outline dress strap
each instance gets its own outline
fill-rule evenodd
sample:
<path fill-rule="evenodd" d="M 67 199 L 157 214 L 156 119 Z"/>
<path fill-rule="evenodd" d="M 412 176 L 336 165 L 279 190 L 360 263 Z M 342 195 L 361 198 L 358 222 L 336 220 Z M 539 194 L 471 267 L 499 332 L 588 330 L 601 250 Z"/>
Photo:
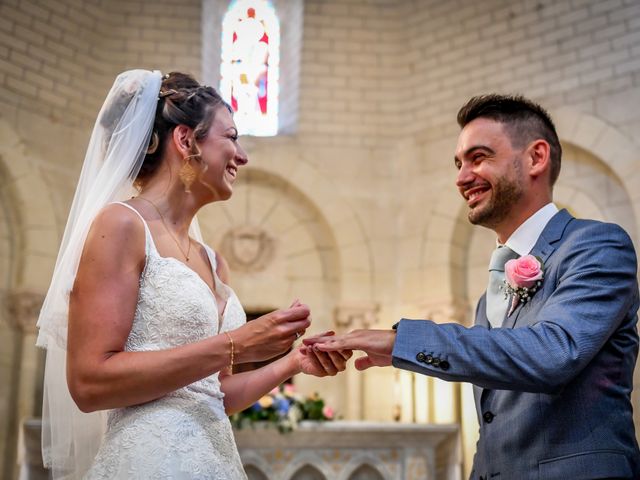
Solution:
<path fill-rule="evenodd" d="M 144 227 L 146 240 L 145 243 L 145 253 L 148 257 L 150 249 L 155 247 L 150 231 L 146 221 L 142 216 L 135 208 L 128 204 L 120 201 L 112 202 L 112 203 L 120 205 L 126 207 L 135 213 L 140 219 Z"/>
<path fill-rule="evenodd" d="M 210 248 L 207 244 L 203 243 L 201 243 L 204 247 L 208 255 L 209 261 L 210 261 L 213 272 L 211 272 L 215 275 L 216 275 L 217 269 L 217 260 L 216 255 L 214 250 Z"/>

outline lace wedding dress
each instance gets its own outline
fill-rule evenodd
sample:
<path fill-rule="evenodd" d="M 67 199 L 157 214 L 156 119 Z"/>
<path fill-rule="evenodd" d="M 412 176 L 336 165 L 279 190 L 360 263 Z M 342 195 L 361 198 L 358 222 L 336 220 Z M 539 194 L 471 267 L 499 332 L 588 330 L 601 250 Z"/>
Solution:
<path fill-rule="evenodd" d="M 96 458 L 86 477 L 90 479 L 246 479 L 228 418 L 225 412 L 217 373 L 146 404 L 111 410 L 108 415 L 107 430 Z M 135 211 L 144 223 L 146 235 L 146 264 L 139 280 L 139 295 L 132 328 L 125 347 L 126 351 L 146 351 L 166 349 L 197 341 L 220 332 L 237 328 L 247 320 L 236 294 L 220 281 L 215 273 L 215 253 L 205 245 L 213 270 L 216 290 L 224 295 L 226 302 L 223 315 L 217 315 L 217 303 L 209 287 L 197 274 L 177 259 L 161 257 L 157 251 L 147 225 L 137 211 L 127 204 L 119 203 Z"/>

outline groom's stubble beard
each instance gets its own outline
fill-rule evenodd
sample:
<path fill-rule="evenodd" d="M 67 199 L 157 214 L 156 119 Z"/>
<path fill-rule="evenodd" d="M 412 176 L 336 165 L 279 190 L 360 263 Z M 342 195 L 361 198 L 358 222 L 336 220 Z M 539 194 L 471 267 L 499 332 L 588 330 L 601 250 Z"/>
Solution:
<path fill-rule="evenodd" d="M 524 194 L 524 189 L 522 183 L 522 166 L 520 162 L 520 157 L 516 156 L 512 161 L 514 178 L 500 177 L 492 188 L 491 197 L 486 205 L 477 207 L 471 210 L 468 214 L 468 219 L 471 224 L 493 229 L 501 224 L 510 214 L 513 208 L 517 208 L 518 203 Z"/>

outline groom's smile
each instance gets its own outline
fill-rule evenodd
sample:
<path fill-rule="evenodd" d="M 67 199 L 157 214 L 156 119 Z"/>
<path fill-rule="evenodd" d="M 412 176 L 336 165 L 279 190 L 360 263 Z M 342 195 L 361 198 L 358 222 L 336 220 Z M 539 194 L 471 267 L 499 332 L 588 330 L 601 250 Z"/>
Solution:
<path fill-rule="evenodd" d="M 475 207 L 482 199 L 487 192 L 492 188 L 488 183 L 484 185 L 479 185 L 473 186 L 462 191 L 462 195 L 467 201 L 468 206 L 471 208 Z"/>

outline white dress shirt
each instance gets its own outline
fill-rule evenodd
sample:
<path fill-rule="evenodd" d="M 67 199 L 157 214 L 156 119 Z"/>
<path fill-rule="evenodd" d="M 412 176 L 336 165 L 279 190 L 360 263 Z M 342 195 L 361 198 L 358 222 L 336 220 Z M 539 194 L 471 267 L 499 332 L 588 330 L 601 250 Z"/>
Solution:
<path fill-rule="evenodd" d="M 537 242 L 542 232 L 550 220 L 559 210 L 554 203 L 548 203 L 530 217 L 515 230 L 506 242 L 505 245 L 521 256 L 529 254 Z"/>

